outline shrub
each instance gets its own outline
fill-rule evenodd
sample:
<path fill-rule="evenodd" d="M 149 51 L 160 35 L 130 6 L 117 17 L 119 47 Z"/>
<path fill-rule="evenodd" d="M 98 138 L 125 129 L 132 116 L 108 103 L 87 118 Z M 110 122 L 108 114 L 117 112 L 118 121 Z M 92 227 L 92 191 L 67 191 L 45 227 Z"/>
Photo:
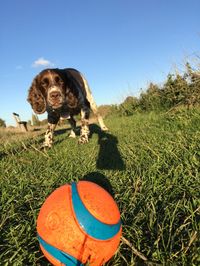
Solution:
<path fill-rule="evenodd" d="M 4 120 L 0 118 L 0 127 L 6 127 L 6 124 Z"/>

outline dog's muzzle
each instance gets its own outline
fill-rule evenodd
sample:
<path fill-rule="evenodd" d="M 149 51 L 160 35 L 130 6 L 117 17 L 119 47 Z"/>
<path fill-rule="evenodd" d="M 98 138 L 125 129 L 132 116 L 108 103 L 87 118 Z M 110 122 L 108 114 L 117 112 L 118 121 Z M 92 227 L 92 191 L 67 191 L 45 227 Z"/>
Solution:
<path fill-rule="evenodd" d="M 48 101 L 50 105 L 54 108 L 60 108 L 63 103 L 64 99 L 61 89 L 55 86 L 54 86 L 50 88 L 48 92 Z"/>

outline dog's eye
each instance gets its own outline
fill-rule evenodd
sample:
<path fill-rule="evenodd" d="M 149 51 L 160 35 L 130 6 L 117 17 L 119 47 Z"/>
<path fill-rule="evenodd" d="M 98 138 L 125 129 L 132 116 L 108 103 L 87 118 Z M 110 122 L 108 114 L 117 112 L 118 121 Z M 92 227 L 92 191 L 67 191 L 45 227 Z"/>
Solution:
<path fill-rule="evenodd" d="M 44 78 L 41 83 L 42 86 L 46 86 L 50 83 L 49 82 L 48 78 Z"/>
<path fill-rule="evenodd" d="M 62 79 L 58 76 L 57 75 L 54 79 L 56 83 L 62 84 L 63 83 Z"/>
<path fill-rule="evenodd" d="M 55 82 L 58 83 L 59 83 L 60 79 L 57 75 L 55 78 Z"/>

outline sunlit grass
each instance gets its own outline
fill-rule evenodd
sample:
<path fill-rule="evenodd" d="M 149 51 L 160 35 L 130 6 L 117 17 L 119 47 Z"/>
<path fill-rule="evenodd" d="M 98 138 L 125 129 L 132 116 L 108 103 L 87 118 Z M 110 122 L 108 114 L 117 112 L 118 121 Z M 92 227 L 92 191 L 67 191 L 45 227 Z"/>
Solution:
<path fill-rule="evenodd" d="M 35 137 L 31 139 L 21 140 L 6 146 L 1 142 L 0 183 L 1 189 L 0 218 L 0 265 L 49 265 L 40 250 L 36 236 L 36 219 L 41 206 L 48 195 L 55 189 L 63 184 L 81 179 L 87 176 L 102 176 L 110 182 L 117 203 L 120 209 L 123 225 L 123 236 L 126 241 L 121 241 L 118 252 L 107 265 L 144 265 L 143 259 L 137 255 L 134 249 L 141 253 L 147 260 L 146 265 L 154 263 L 161 265 L 200 265 L 199 223 L 200 219 L 200 132 L 200 114 L 198 110 L 182 111 L 175 113 L 170 113 L 157 115 L 153 113 L 149 114 L 137 114 L 131 117 L 110 117 L 105 121 L 111 131 L 103 135 L 95 125 L 91 126 L 92 135 L 89 143 L 85 145 L 78 145 L 77 140 L 67 138 L 68 132 L 62 132 L 55 137 L 55 144 L 52 149 L 45 151 L 39 150 L 43 136 Z"/>

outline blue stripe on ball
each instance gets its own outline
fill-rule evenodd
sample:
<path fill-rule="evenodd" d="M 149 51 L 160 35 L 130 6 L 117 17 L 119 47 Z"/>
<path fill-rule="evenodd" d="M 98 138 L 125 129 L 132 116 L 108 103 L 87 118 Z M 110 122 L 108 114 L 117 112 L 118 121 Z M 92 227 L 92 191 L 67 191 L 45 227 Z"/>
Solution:
<path fill-rule="evenodd" d="M 45 241 L 38 235 L 38 239 L 41 246 L 53 257 L 65 265 L 70 266 L 85 266 L 81 262 L 72 256 L 60 250 L 49 244 Z"/>
<path fill-rule="evenodd" d="M 106 240 L 110 239 L 116 235 L 119 231 L 121 226 L 121 220 L 119 220 L 119 222 L 115 224 L 107 224 L 100 221 L 91 214 L 87 209 L 83 203 L 80 197 L 78 192 L 76 183 L 73 182 L 71 186 L 72 186 L 72 203 L 75 214 L 78 222 L 82 229 L 90 236 L 96 239 L 101 240 Z"/>

